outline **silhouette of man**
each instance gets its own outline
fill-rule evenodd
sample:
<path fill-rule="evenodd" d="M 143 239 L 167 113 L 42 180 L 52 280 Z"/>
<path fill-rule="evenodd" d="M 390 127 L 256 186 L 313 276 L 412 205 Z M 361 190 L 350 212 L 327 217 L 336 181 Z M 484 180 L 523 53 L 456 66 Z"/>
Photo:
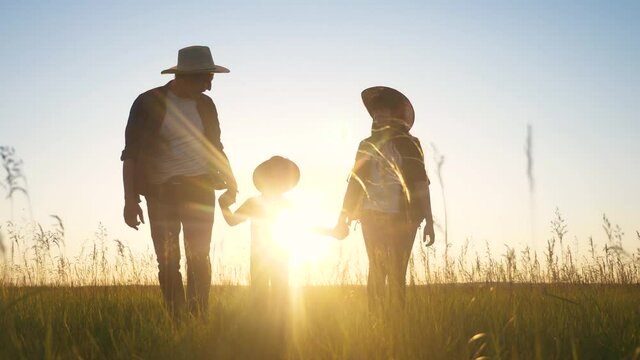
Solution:
<path fill-rule="evenodd" d="M 217 110 L 211 98 L 202 93 L 210 89 L 214 73 L 229 73 L 227 68 L 214 64 L 210 49 L 205 46 L 192 46 L 179 50 L 177 66 L 164 70 L 161 74 L 175 74 L 175 78 L 165 85 L 148 91 L 140 95 L 132 105 L 125 133 L 125 147 L 122 153 L 124 192 L 125 196 L 124 219 L 127 225 L 137 230 L 140 223 L 144 223 L 143 212 L 139 204 L 141 194 L 146 200 L 151 233 L 158 264 L 160 285 L 167 307 L 172 315 L 178 316 L 187 308 L 195 316 L 206 316 L 211 278 L 211 268 L 209 256 L 215 203 L 214 189 L 227 189 L 222 196 L 224 202 L 233 203 L 237 192 L 236 182 L 221 142 Z M 187 263 L 187 293 L 185 297 L 180 269 L 180 257 L 179 234 L 182 227 Z"/>
<path fill-rule="evenodd" d="M 367 289 L 370 309 L 383 307 L 387 283 L 389 287 L 391 305 L 402 307 L 405 301 L 406 272 L 417 229 L 422 220 L 426 220 L 424 238 L 430 237 L 429 245 L 435 241 L 428 178 L 426 172 L 423 153 L 419 140 L 408 133 L 414 122 L 414 110 L 409 100 L 400 92 L 391 88 L 379 86 L 366 89 L 362 92 L 363 103 L 373 119 L 371 136 L 363 140 L 359 145 L 354 166 L 348 183 L 341 214 L 334 232 L 337 238 L 346 238 L 351 221 L 360 219 L 369 262 Z"/>

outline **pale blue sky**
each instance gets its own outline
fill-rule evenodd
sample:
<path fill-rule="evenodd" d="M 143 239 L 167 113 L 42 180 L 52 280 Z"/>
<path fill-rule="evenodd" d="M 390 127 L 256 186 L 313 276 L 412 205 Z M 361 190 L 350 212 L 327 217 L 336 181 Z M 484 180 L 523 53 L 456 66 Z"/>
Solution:
<path fill-rule="evenodd" d="M 175 64 L 178 48 L 196 44 L 211 45 L 215 61 L 231 69 L 231 73 L 216 76 L 211 94 L 219 109 L 224 143 L 241 186 L 240 200 L 255 193 L 249 179 L 256 164 L 276 153 L 296 160 L 303 171 L 298 197 L 311 197 L 320 222 L 329 222 L 336 216 L 359 138 L 367 137 L 370 121 L 360 102 L 359 91 L 374 84 L 396 87 L 411 99 L 418 115 L 413 132 L 426 145 L 434 143 L 447 159 L 444 165 L 451 239 L 457 247 L 469 236 L 482 247 L 486 239 L 502 252 L 503 244 L 520 247 L 531 243 L 524 145 L 527 122 L 533 126 L 536 186 L 535 201 L 535 235 L 539 246 L 548 239 L 548 223 L 557 205 L 569 222 L 570 235 L 586 245 L 587 236 L 604 237 L 599 222 L 605 212 L 630 235 L 639 228 L 640 82 L 639 1 L 438 1 L 348 1 L 180 2 L 173 1 L 111 2 L 21 2 L 0 4 L 0 68 L 4 69 L 0 98 L 0 145 L 13 145 L 25 163 L 36 219 L 55 213 L 65 219 L 72 243 L 82 243 L 102 221 L 113 236 L 144 246 L 150 245 L 147 226 L 137 233 L 126 228 L 121 220 L 122 194 L 119 156 L 129 107 L 138 93 L 171 80 L 158 72 Z M 213 239 L 246 237 L 246 229 L 229 229 L 218 222 Z M 433 175 L 435 216 L 442 219 L 440 188 Z M 635 248 L 638 242 L 628 235 L 628 246 Z M 2 203 L 0 213 L 6 219 L 8 206 Z"/>

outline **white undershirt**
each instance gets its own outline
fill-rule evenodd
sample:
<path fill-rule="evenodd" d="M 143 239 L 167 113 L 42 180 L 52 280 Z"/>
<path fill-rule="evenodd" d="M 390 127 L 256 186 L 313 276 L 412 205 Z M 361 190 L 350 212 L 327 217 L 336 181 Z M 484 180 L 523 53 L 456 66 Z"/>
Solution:
<path fill-rule="evenodd" d="M 160 131 L 161 144 L 158 156 L 154 161 L 150 175 L 149 181 L 154 184 L 160 184 L 175 176 L 196 176 L 206 174 L 210 171 L 207 161 L 207 153 L 206 140 L 203 134 L 203 127 L 201 118 L 197 108 L 196 100 L 177 97 L 172 91 L 168 91 L 166 101 L 166 110 Z"/>

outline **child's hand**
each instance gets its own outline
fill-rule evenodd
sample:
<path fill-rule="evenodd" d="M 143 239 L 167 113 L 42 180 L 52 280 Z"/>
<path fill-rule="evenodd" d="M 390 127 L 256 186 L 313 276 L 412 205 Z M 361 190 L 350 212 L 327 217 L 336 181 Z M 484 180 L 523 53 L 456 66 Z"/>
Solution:
<path fill-rule="evenodd" d="M 315 233 L 319 235 L 332 237 L 338 240 L 344 240 L 349 232 L 348 224 L 344 223 L 346 224 L 337 225 L 333 228 L 323 227 L 315 227 L 311 230 Z"/>
<path fill-rule="evenodd" d="M 235 203 L 235 196 L 232 196 L 229 192 L 225 192 L 219 197 L 218 202 L 220 206 L 220 207 L 225 209 L 227 208 L 234 203 Z"/>

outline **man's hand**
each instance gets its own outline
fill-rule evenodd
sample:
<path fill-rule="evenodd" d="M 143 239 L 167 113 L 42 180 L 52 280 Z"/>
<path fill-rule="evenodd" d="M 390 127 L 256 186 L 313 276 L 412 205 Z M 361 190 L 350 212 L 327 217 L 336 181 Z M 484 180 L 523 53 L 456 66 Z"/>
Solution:
<path fill-rule="evenodd" d="M 224 208 L 228 208 L 228 207 L 236 202 L 236 195 L 237 191 L 234 189 L 229 189 L 223 193 L 219 198 L 218 201 L 221 207 Z"/>
<path fill-rule="evenodd" d="M 137 230 L 140 223 L 144 223 L 144 219 L 143 212 L 139 204 L 135 201 L 126 201 L 124 209 L 124 218 L 125 222 L 128 226 Z"/>
<path fill-rule="evenodd" d="M 427 221 L 423 230 L 423 237 L 422 241 L 426 247 L 433 245 L 435 241 L 435 238 L 434 225 L 432 221 L 431 222 Z"/>

